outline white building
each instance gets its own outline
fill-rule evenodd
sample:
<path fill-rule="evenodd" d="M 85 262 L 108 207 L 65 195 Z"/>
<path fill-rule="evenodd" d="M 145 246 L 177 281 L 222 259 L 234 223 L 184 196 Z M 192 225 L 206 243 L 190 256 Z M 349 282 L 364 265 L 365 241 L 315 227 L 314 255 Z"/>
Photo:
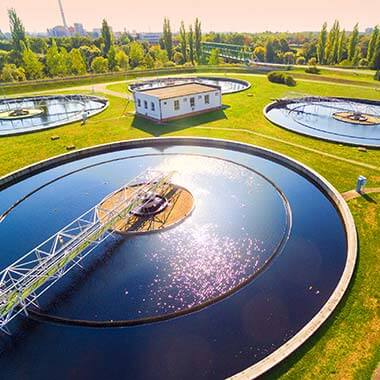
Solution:
<path fill-rule="evenodd" d="M 158 122 L 167 121 L 184 117 L 191 116 L 210 111 L 222 108 L 222 101 L 221 88 L 217 86 L 194 83 L 182 84 L 153 89 L 139 90 L 134 92 L 134 98 L 136 114 Z"/>

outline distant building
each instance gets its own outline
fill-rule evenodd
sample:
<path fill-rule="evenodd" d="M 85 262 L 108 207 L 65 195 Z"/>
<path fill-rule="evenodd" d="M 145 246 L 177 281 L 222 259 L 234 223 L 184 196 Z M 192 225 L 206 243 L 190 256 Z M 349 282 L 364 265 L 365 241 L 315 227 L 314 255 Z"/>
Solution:
<path fill-rule="evenodd" d="M 70 34 L 68 29 L 61 25 L 56 26 L 52 27 L 54 28 L 48 29 L 48 33 L 49 37 L 62 37 L 67 36 Z"/>
<path fill-rule="evenodd" d="M 92 34 L 94 38 L 99 38 L 101 35 L 101 28 L 95 28 L 92 30 Z"/>
<path fill-rule="evenodd" d="M 136 114 L 158 122 L 161 122 L 195 115 L 215 110 L 220 109 L 222 105 L 221 101 L 222 95 L 220 86 L 207 85 L 196 83 L 188 83 L 160 88 L 135 91 L 133 95 L 135 104 Z"/>
<path fill-rule="evenodd" d="M 141 42 L 148 42 L 151 44 L 155 45 L 159 44 L 162 34 L 163 33 L 138 33 L 136 37 L 137 40 Z"/>
<path fill-rule="evenodd" d="M 74 23 L 74 32 L 75 34 L 83 36 L 86 35 L 86 32 L 83 26 L 83 24 L 79 23 Z"/>

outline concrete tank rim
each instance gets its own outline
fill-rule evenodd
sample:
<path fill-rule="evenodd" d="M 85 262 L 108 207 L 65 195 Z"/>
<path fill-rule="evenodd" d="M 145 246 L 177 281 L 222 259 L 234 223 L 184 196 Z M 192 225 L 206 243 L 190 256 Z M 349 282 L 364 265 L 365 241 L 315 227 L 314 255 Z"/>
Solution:
<path fill-rule="evenodd" d="M 164 137 L 162 138 L 153 138 L 126 140 L 99 145 L 60 155 L 35 163 L 8 174 L 0 178 L 0 190 L 19 182 L 26 178 L 56 166 L 100 153 L 105 153 L 129 148 L 131 149 L 139 147 L 156 146 L 166 144 L 210 146 L 217 148 L 227 148 L 237 151 L 258 155 L 276 162 L 297 172 L 317 185 L 335 206 L 342 220 L 345 229 L 347 246 L 347 256 L 344 270 L 334 291 L 318 313 L 295 335 L 272 353 L 257 363 L 233 375 L 229 378 L 236 380 L 257 378 L 281 362 L 306 342 L 332 314 L 342 299 L 348 288 L 354 271 L 357 257 L 358 243 L 354 219 L 347 204 L 340 193 L 322 176 L 305 164 L 269 149 L 230 140 L 214 139 L 199 137 Z"/>

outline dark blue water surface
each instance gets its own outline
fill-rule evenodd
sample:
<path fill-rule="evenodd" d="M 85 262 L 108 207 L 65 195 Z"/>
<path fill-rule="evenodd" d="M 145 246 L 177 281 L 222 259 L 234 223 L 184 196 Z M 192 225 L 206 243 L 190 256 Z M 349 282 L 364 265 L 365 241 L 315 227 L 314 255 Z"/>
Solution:
<path fill-rule="evenodd" d="M 84 168 L 53 183 L 34 194 L 14 209 L 0 225 L 1 256 L 0 267 L 5 267 L 147 168 L 176 171 L 173 181 L 191 190 L 196 202 L 194 211 L 185 221 L 173 229 L 148 235 L 111 239 L 97 249 L 83 262 L 84 270 L 74 270 L 41 299 L 41 310 L 62 317 L 95 321 L 137 319 L 186 310 L 232 292 L 229 296 L 199 310 L 173 319 L 139 326 L 118 328 L 95 328 L 77 327 L 24 320 L 11 326 L 14 335 L 0 337 L 0 378 L 79 379 L 221 378 L 237 373 L 268 355 L 299 331 L 319 310 L 332 293 L 342 273 L 346 258 L 346 241 L 344 228 L 337 212 L 330 200 L 312 183 L 297 173 L 281 165 L 260 157 L 228 150 L 191 146 L 171 146 L 160 149 L 140 148 L 99 155 L 63 165 L 34 176 L 0 192 L 0 212 L 37 187 L 63 174 Z M 237 291 L 232 290 L 252 278 L 250 282 Z"/>
<path fill-rule="evenodd" d="M 371 115 L 380 118 L 380 101 L 374 101 L 371 105 L 367 101 L 361 102 L 359 99 L 354 101 L 337 99 L 336 100 L 327 98 L 326 101 L 305 101 L 301 99 L 297 102 L 286 104 L 279 103 L 269 108 L 266 114 L 270 121 L 292 131 L 318 138 L 338 142 L 357 145 L 380 147 L 380 123 L 372 125 L 361 125 L 335 119 L 333 113 L 348 112 L 356 112 Z"/>

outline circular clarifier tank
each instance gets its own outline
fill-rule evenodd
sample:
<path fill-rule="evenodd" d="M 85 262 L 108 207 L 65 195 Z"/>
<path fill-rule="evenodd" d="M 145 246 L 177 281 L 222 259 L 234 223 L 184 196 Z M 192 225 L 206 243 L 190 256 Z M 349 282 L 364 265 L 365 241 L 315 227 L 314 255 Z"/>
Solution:
<path fill-rule="evenodd" d="M 25 372 L 34 377 L 47 378 L 59 361 L 58 380 L 70 377 L 75 367 L 82 376 L 94 378 L 117 378 L 119 373 L 128 373 L 134 378 L 224 378 L 247 370 L 250 378 L 268 369 L 282 358 L 285 342 L 289 353 L 305 341 L 327 317 L 340 299 L 351 276 L 356 252 L 352 245 L 355 241 L 351 216 L 335 190 L 317 175 L 301 165 L 275 153 L 245 145 L 217 140 L 170 138 L 120 143 L 83 151 L 46 163 L 46 170 L 40 167 L 26 177 L 23 172 L 3 182 L 0 205 L 5 216 L 0 226 L 0 240 L 2 244 L 1 267 L 5 267 L 95 205 L 113 200 L 108 196 L 145 170 L 153 169 L 163 173 L 174 172 L 169 185 L 184 193 L 176 198 L 146 193 L 145 209 L 133 209 L 133 217 L 163 218 L 163 214 L 175 213 L 174 202 L 183 215 L 169 228 L 159 228 L 134 234 L 115 233 L 51 288 L 39 300 L 39 308 L 29 307 L 30 318 L 21 324 L 14 323 L 15 336 L 6 339 L 0 347 L 0 365 L 7 378 L 21 378 Z M 34 366 L 42 354 L 46 358 L 44 366 Z M 271 355 L 276 355 L 269 366 L 262 363 Z M 14 340 L 21 344 L 5 344 Z M 24 239 L 18 239 L 21 230 Z M 78 357 L 87 358 L 78 362 Z"/>
<path fill-rule="evenodd" d="M 0 99 L 0 136 L 4 136 L 32 132 L 55 127 L 82 120 L 84 112 L 87 118 L 99 113 L 108 107 L 108 102 L 106 99 L 94 96 L 82 95 L 53 95 L 49 96 L 40 96 Z"/>
<path fill-rule="evenodd" d="M 291 98 L 281 99 L 267 106 L 264 111 L 265 115 L 270 121 L 279 126 L 295 132 L 316 138 L 346 144 L 380 148 L 380 101 L 361 99 L 335 98 L 307 96 L 300 98 Z"/>
<path fill-rule="evenodd" d="M 221 87 L 222 94 L 229 94 L 243 91 L 248 89 L 252 86 L 249 82 L 242 80 L 233 78 L 223 77 L 202 77 L 198 76 L 196 77 L 170 77 L 158 78 L 137 82 L 130 85 L 129 88 L 130 91 L 154 89 L 155 88 L 159 88 L 189 83 L 198 83 L 208 85 L 212 85 Z"/>

